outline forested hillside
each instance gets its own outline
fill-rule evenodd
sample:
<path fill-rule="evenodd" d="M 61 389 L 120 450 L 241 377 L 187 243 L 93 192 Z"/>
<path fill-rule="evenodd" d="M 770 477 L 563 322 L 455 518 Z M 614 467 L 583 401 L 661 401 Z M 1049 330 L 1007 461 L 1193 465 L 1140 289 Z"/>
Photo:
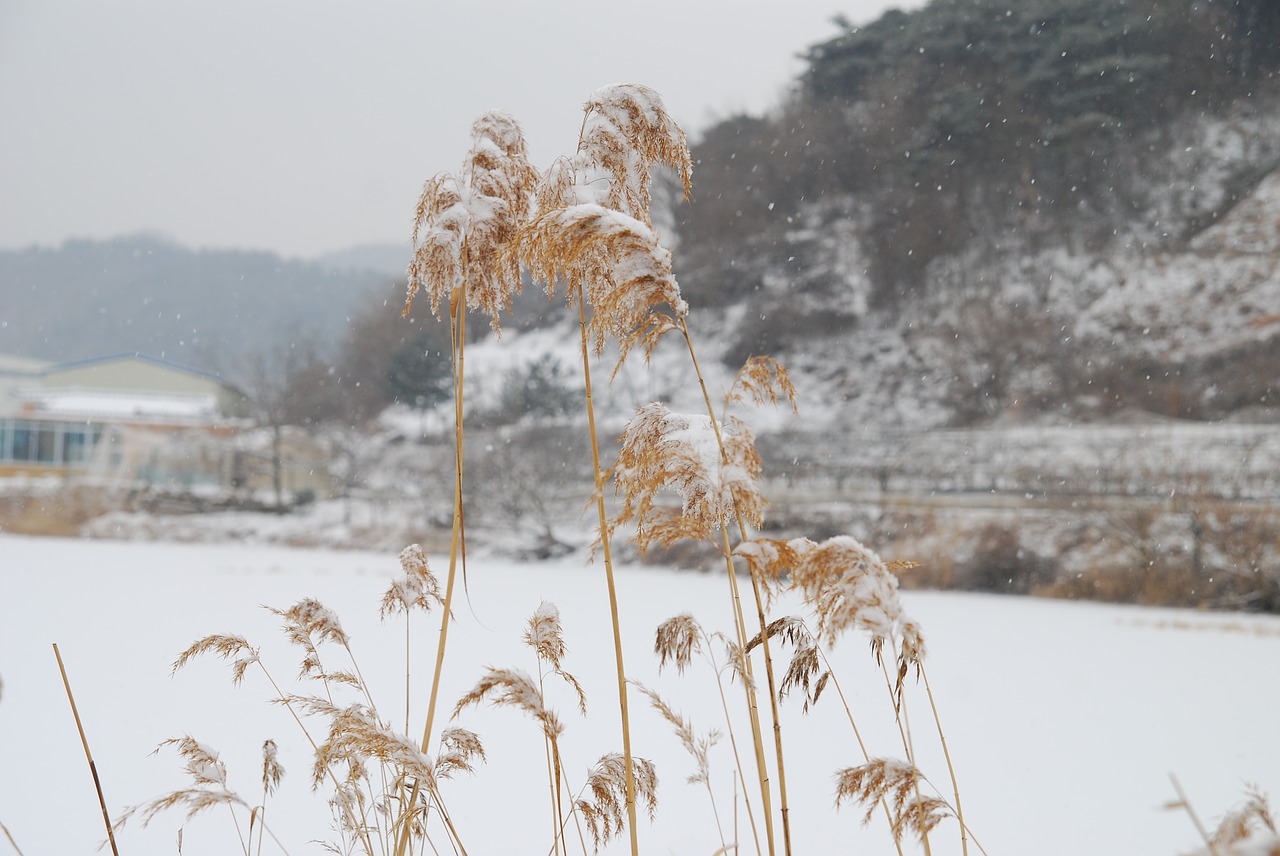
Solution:
<path fill-rule="evenodd" d="M 909 418 L 929 424 L 978 422 L 1009 413 L 1102 414 L 1130 406 L 1183 417 L 1212 418 L 1276 403 L 1271 370 L 1280 354 L 1276 260 L 1280 247 L 1280 197 L 1273 179 L 1280 156 L 1280 7 L 1275 3 L 1120 0 L 937 0 L 915 13 L 891 12 L 863 27 L 840 21 L 838 35 L 803 52 L 807 68 L 786 102 L 770 116 L 732 116 L 709 129 L 696 145 L 695 199 L 680 210 L 680 270 L 690 301 L 724 308 L 729 317 L 725 363 L 759 352 L 788 352 L 866 418 Z"/>

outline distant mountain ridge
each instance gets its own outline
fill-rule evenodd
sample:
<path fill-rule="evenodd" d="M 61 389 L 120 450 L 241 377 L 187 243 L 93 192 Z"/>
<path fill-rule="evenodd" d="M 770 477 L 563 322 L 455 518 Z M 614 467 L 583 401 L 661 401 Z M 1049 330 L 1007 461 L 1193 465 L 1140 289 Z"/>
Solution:
<path fill-rule="evenodd" d="M 336 271 L 376 271 L 398 278 L 404 276 L 413 252 L 412 246 L 406 241 L 402 243 L 382 243 L 364 244 L 336 251 L 325 253 L 315 258 L 316 262 Z"/>
<path fill-rule="evenodd" d="M 60 362 L 123 352 L 137 352 L 232 376 L 249 360 L 291 342 L 304 341 L 321 353 L 332 353 L 347 334 L 348 321 L 366 301 L 397 298 L 403 290 L 374 253 L 362 249 L 327 260 L 286 259 L 267 251 L 193 250 L 155 236 L 137 235 L 102 241 L 71 240 L 55 248 L 37 247 L 0 251 L 0 353 Z"/>

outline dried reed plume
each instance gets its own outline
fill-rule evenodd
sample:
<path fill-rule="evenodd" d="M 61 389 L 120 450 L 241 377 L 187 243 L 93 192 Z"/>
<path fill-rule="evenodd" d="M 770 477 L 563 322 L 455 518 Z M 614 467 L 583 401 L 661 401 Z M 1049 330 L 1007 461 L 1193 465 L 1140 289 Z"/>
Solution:
<path fill-rule="evenodd" d="M 893 817 L 892 834 L 898 842 L 907 831 L 913 831 L 923 839 L 940 821 L 953 814 L 946 801 L 936 797 L 922 796 L 919 792 L 919 782 L 926 779 L 913 765 L 900 760 L 877 758 L 857 767 L 848 768 L 837 772 L 836 807 L 848 800 L 856 800 L 864 807 L 863 825 L 868 824 L 877 804 L 883 800 L 891 808 Z"/>
<path fill-rule="evenodd" d="M 752 356 L 740 369 L 726 394 L 726 404 L 737 401 L 749 401 L 757 405 L 770 404 L 775 406 L 785 401 L 791 408 L 793 412 L 797 412 L 797 392 L 786 369 L 771 356 Z"/>
<path fill-rule="evenodd" d="M 657 629 L 654 650 L 659 657 L 659 669 L 663 668 L 669 660 L 674 663 L 678 672 L 682 674 L 691 661 L 693 654 L 702 650 L 702 629 L 692 615 L 684 613 L 663 622 Z"/>
<path fill-rule="evenodd" d="M 552 603 L 544 600 L 528 621 L 523 637 L 526 644 L 537 654 L 538 658 L 558 671 L 561 667 L 563 658 L 567 653 L 567 646 L 563 637 L 563 629 L 560 622 L 558 608 Z"/>
<path fill-rule="evenodd" d="M 695 771 L 686 778 L 688 784 L 701 784 L 706 788 L 722 846 L 725 844 L 725 837 L 710 779 L 710 749 L 718 743 L 721 736 L 720 732 L 714 729 L 700 736 L 694 731 L 692 722 L 677 713 L 654 691 L 635 681 L 631 681 L 633 685 L 650 700 L 651 705 L 672 728 L 686 752 L 695 760 Z"/>
<path fill-rule="evenodd" d="M 1212 849 L 1230 852 L 1231 847 L 1250 838 L 1256 827 L 1269 831 L 1272 837 L 1277 836 L 1277 825 L 1266 795 L 1255 786 L 1251 785 L 1246 788 L 1246 799 L 1242 805 L 1226 813 L 1221 820 L 1209 840 Z M 1276 845 L 1280 849 L 1280 840 Z"/>
<path fill-rule="evenodd" d="M 400 555 L 400 562 L 405 575 L 393 581 L 382 599 L 380 613 L 381 618 L 397 612 L 408 612 L 415 607 L 427 612 L 435 605 L 443 605 L 438 579 L 429 570 L 426 556 L 420 545 L 414 544 L 405 548 Z"/>
<path fill-rule="evenodd" d="M 186 665 L 194 657 L 208 653 L 215 653 L 224 660 L 231 660 L 233 673 L 233 684 L 238 685 L 243 681 L 244 675 L 249 666 L 259 662 L 259 651 L 254 648 L 241 636 L 212 634 L 199 639 L 180 654 L 171 667 L 171 673 L 175 673 Z"/>
<path fill-rule="evenodd" d="M 284 767 L 279 763 L 277 746 L 274 740 L 268 739 L 263 743 L 263 760 L 262 777 L 264 794 L 272 793 L 279 786 L 284 774 Z"/>
<path fill-rule="evenodd" d="M 363 704 L 357 703 L 341 708 L 326 706 L 322 700 L 316 699 L 309 712 L 320 712 L 329 715 L 328 737 L 316 750 L 312 773 L 312 787 L 317 788 L 329 775 L 332 768 L 341 767 L 364 769 L 368 761 L 375 760 L 391 766 L 403 777 L 416 777 L 430 781 L 434 775 L 432 760 L 422 753 L 413 739 L 396 731 L 377 717 L 376 712 Z"/>
<path fill-rule="evenodd" d="M 525 643 L 534 650 L 539 659 L 551 667 L 552 672 L 564 680 L 576 693 L 580 712 L 584 717 L 587 713 L 585 692 L 576 677 L 562 668 L 562 661 L 567 652 L 567 647 L 564 641 L 558 608 L 550 602 L 543 601 L 528 621 L 524 636 Z"/>
<path fill-rule="evenodd" d="M 183 760 L 185 771 L 192 779 L 195 786 L 177 790 L 144 804 L 126 808 L 114 825 L 119 828 L 135 817 L 140 817 L 142 826 L 146 827 L 160 813 L 183 805 L 187 810 L 185 820 L 189 821 L 195 816 L 211 808 L 223 805 L 249 807 L 247 802 L 228 787 L 226 769 L 217 752 L 189 736 L 165 740 L 155 751 L 172 746 Z"/>
<path fill-rule="evenodd" d="M 548 172 L 539 190 L 538 205 L 543 210 L 585 202 L 595 202 L 649 223 L 651 173 L 653 165 L 666 165 L 679 175 L 686 197 L 691 192 L 692 160 L 684 132 L 667 112 L 661 96 L 651 88 L 636 84 L 621 84 L 604 87 L 592 94 L 584 104 L 584 119 L 577 151 L 572 157 L 560 159 Z M 606 182 L 592 181 L 600 172 L 608 178 Z"/>
<path fill-rule="evenodd" d="M 920 626 L 904 612 L 898 590 L 898 581 L 881 557 L 850 536 L 837 536 L 817 544 L 804 538 L 785 541 L 759 539 L 739 545 L 734 554 L 744 558 L 765 576 L 775 580 L 789 574 L 791 586 L 801 590 L 816 612 L 819 624 L 819 637 L 827 644 L 834 644 L 840 635 L 852 628 L 862 629 L 870 635 L 872 648 L 878 659 L 886 642 L 891 642 L 898 652 L 899 682 L 909 666 L 920 667 L 927 652 Z"/>
<path fill-rule="evenodd" d="M 564 727 L 557 714 L 546 706 L 535 680 L 524 671 L 513 669 L 497 669 L 490 666 L 475 686 L 456 703 L 453 714 L 455 718 L 466 708 L 487 701 L 495 707 L 508 706 L 522 710 L 540 723 L 544 733 L 549 738 L 554 739 L 564 732 Z"/>
<path fill-rule="evenodd" d="M 555 283 L 563 278 L 570 306 L 582 298 L 594 309 L 589 324 L 597 357 L 602 354 L 608 337 L 615 337 L 620 350 L 619 367 L 634 346 L 641 346 L 647 360 L 663 334 L 678 328 L 677 321 L 689 311 L 672 271 L 671 255 L 648 225 L 640 219 L 594 203 L 585 203 L 543 211 L 522 231 L 513 246 L 536 280 L 544 283 L 549 295 L 554 297 Z"/>
<path fill-rule="evenodd" d="M 603 756 L 590 771 L 586 785 L 591 797 L 576 800 L 575 807 L 587 823 L 594 845 L 598 849 L 620 833 L 626 827 L 626 764 L 622 754 L 613 753 Z M 657 777 L 653 763 L 641 757 L 633 757 L 633 765 L 636 799 L 644 804 L 651 821 L 655 817 L 657 802 Z"/>
<path fill-rule="evenodd" d="M 482 762 L 486 760 L 486 754 L 482 743 L 478 735 L 470 730 L 458 727 L 449 727 L 442 730 L 440 741 L 440 750 L 436 759 L 436 776 L 441 779 L 448 778 L 456 772 L 474 773 L 476 761 Z"/>
<path fill-rule="evenodd" d="M 802 711 L 808 713 L 811 705 L 816 703 L 831 678 L 830 670 L 823 668 L 821 655 L 815 640 L 802 619 L 795 616 L 787 616 L 770 622 L 763 633 L 756 635 L 748 644 L 748 652 L 760 645 L 765 638 L 778 639 L 794 649 L 791 661 L 778 688 L 779 698 L 785 698 L 792 690 L 799 689 L 804 699 Z"/>
<path fill-rule="evenodd" d="M 615 490 L 622 498 L 621 507 L 613 522 L 614 526 L 633 524 L 636 528 L 636 544 L 643 550 L 653 543 L 668 544 L 685 537 L 710 538 L 714 531 L 730 525 L 740 511 L 750 525 L 760 526 L 765 503 L 757 483 L 763 471 L 751 431 L 734 419 L 719 433 L 708 416 L 678 414 L 657 401 L 639 408 L 622 433 L 618 461 L 613 470 Z M 658 494 L 666 488 L 675 491 L 682 501 L 679 514 L 658 504 Z M 717 433 L 723 438 L 723 455 Z"/>
<path fill-rule="evenodd" d="M 357 675 L 346 671 L 328 671 L 323 667 L 318 647 L 320 643 L 328 642 L 341 646 L 350 656 L 349 637 L 343 629 L 336 613 L 314 598 L 304 598 L 286 610 L 266 606 L 268 611 L 285 620 L 282 629 L 288 641 L 304 650 L 304 656 L 300 666 L 299 676 L 330 683 L 341 683 L 363 689 L 363 684 Z"/>
<path fill-rule="evenodd" d="M 423 289 L 429 297 L 433 314 L 440 316 L 442 300 L 452 310 L 463 292 L 468 308 L 488 314 L 492 326 L 497 330 L 501 312 L 510 311 L 512 299 L 521 286 L 518 262 L 505 248 L 530 215 L 538 174 L 528 161 L 527 149 L 519 123 L 506 114 L 495 112 L 483 115 L 472 124 L 472 143 L 459 176 L 440 174 L 426 181 L 417 206 L 413 232 L 414 255 L 408 269 L 409 282 L 404 315 L 410 314 L 416 293 Z"/>
<path fill-rule="evenodd" d="M 649 699 L 651 705 L 672 727 L 684 749 L 695 760 L 696 770 L 685 780 L 691 784 L 710 784 L 710 764 L 709 755 L 710 749 L 718 743 L 721 735 L 715 728 L 700 737 L 693 729 L 692 722 L 675 712 L 656 691 L 652 690 L 636 681 L 630 683 Z"/>

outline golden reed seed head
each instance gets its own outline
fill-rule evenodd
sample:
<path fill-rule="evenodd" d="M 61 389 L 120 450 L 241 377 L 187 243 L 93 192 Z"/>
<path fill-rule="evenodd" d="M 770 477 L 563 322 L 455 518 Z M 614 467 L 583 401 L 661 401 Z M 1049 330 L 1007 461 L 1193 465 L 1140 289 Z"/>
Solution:
<path fill-rule="evenodd" d="M 654 650 L 659 657 L 659 670 L 670 661 L 676 666 L 678 673 L 683 673 L 691 661 L 693 653 L 702 651 L 702 629 L 692 615 L 685 613 L 669 619 L 661 624 L 656 631 Z"/>
<path fill-rule="evenodd" d="M 742 543 L 735 548 L 734 555 L 744 558 L 764 579 L 781 580 L 789 576 L 791 587 L 800 589 L 818 616 L 819 637 L 827 644 L 834 644 L 845 631 L 859 627 L 871 636 L 872 649 L 878 660 L 886 642 L 893 641 L 897 654 L 898 690 L 910 667 L 920 668 L 927 651 L 921 627 L 904 612 L 898 589 L 897 579 L 878 555 L 850 536 L 838 536 L 819 543 L 804 539 L 779 540 L 756 539 Z"/>
<path fill-rule="evenodd" d="M 283 777 L 284 771 L 283 765 L 279 764 L 277 746 L 274 740 L 269 739 L 263 742 L 263 760 L 262 777 L 264 793 L 272 793 L 277 788 Z"/>
<path fill-rule="evenodd" d="M 233 669 L 233 684 L 238 685 L 243 679 L 245 672 L 250 665 L 258 662 L 258 651 L 250 646 L 244 638 L 237 635 L 214 634 L 199 639 L 180 654 L 171 667 L 171 673 L 175 673 L 186 665 L 193 657 L 208 653 L 216 654 L 225 660 L 231 660 Z"/>
<path fill-rule="evenodd" d="M 836 775 L 836 807 L 848 800 L 856 800 L 864 808 L 863 825 L 867 824 L 880 801 L 884 800 L 895 819 L 892 830 L 895 840 L 900 842 L 905 831 L 913 830 L 922 838 L 944 818 L 953 814 L 950 805 L 940 798 L 922 795 L 920 785 L 926 779 L 911 763 L 895 759 L 876 758 L 862 765 L 838 771 Z"/>
<path fill-rule="evenodd" d="M 487 701 L 495 707 L 508 706 L 522 710 L 538 721 L 547 737 L 553 739 L 563 733 L 564 727 L 555 712 L 545 706 L 544 700 L 536 682 L 524 671 L 512 669 L 498 669 L 490 667 L 477 683 L 456 704 L 452 715 L 455 719 L 465 708 Z"/>
<path fill-rule="evenodd" d="M 455 772 L 474 773 L 475 763 L 486 761 L 486 755 L 481 739 L 475 732 L 459 727 L 448 727 L 443 730 L 440 737 L 440 747 L 436 762 L 436 775 L 440 778 L 448 778 Z"/>
<path fill-rule="evenodd" d="M 375 760 L 391 766 L 403 775 L 430 781 L 434 774 L 432 761 L 420 751 L 415 741 L 378 719 L 375 711 L 359 703 L 342 708 L 333 708 L 327 713 L 330 719 L 327 739 L 316 749 L 311 783 L 315 787 L 328 778 L 332 767 L 346 768 L 349 782 L 353 779 L 363 779 L 366 774 L 365 766 L 368 761 Z"/>
<path fill-rule="evenodd" d="M 623 755 L 614 753 L 603 756 L 590 771 L 586 788 L 591 797 L 577 800 L 575 806 L 586 821 L 594 846 L 598 849 L 623 831 L 626 818 L 626 767 Z M 636 803 L 644 805 L 651 821 L 655 817 L 657 801 L 657 773 L 651 761 L 633 756 L 633 774 Z"/>
<path fill-rule="evenodd" d="M 601 204 L 649 223 L 651 171 L 652 165 L 664 165 L 676 172 L 680 179 L 686 198 L 691 194 L 693 164 L 685 133 L 669 114 L 659 93 L 648 87 L 637 84 L 619 84 L 601 88 L 591 95 L 584 105 L 585 116 L 575 166 L 601 169 L 612 177 Z"/>
<path fill-rule="evenodd" d="M 558 670 L 567 651 L 558 609 L 553 603 L 543 601 L 533 615 L 528 619 L 523 641 L 536 653 L 539 658 Z"/>
<path fill-rule="evenodd" d="M 313 598 L 304 598 L 285 611 L 268 607 L 270 612 L 284 619 L 283 631 L 290 642 L 314 652 L 317 642 L 331 642 L 346 647 L 349 643 L 349 638 L 343 629 L 336 613 L 326 607 L 319 601 Z"/>
<path fill-rule="evenodd" d="M 765 502 L 758 486 L 763 467 L 754 446 L 754 437 L 746 425 L 734 419 L 724 426 L 713 425 L 708 416 L 679 414 L 656 402 L 639 408 L 623 433 L 618 461 L 612 472 L 615 490 L 622 498 L 621 508 L 613 522 L 613 527 L 632 524 L 636 526 L 636 541 L 643 551 L 652 543 L 670 543 L 683 537 L 710 538 L 716 530 L 732 523 L 739 510 L 750 525 L 761 526 Z M 680 516 L 674 517 L 657 503 L 658 493 L 666 489 L 675 492 L 681 499 Z"/>
<path fill-rule="evenodd" d="M 637 681 L 632 680 L 628 682 L 650 700 L 651 707 L 656 710 L 673 729 L 686 752 L 695 760 L 696 772 L 685 780 L 691 784 L 705 784 L 709 782 L 710 750 L 720 740 L 720 733 L 714 729 L 702 737 L 698 737 L 693 728 L 692 722 L 674 711 L 660 695 Z"/>
<path fill-rule="evenodd" d="M 563 280 L 570 305 L 583 298 L 593 308 L 590 323 L 597 357 L 603 352 L 607 337 L 617 338 L 621 354 L 620 363 L 637 344 L 649 355 L 665 331 L 678 328 L 677 320 L 689 311 L 672 270 L 671 256 L 648 225 L 641 220 L 599 204 L 585 203 L 543 210 L 517 237 L 512 248 L 536 281 L 542 282 L 553 297 L 556 283 Z"/>
<path fill-rule="evenodd" d="M 400 563 L 405 575 L 393 581 L 383 597 L 380 610 L 380 617 L 384 618 L 388 615 L 397 612 L 408 612 L 413 606 L 428 612 L 435 605 L 443 605 L 439 582 L 429 570 L 425 553 L 420 545 L 414 544 L 405 548 L 400 555 Z"/>
<path fill-rule="evenodd" d="M 494 329 L 498 329 L 500 314 L 510 311 L 512 300 L 522 287 L 518 261 L 506 248 L 530 215 L 539 176 L 528 160 L 527 148 L 519 124 L 509 115 L 494 112 L 483 115 L 472 125 L 472 144 L 458 176 L 438 175 L 425 182 L 416 210 L 413 231 L 414 254 L 408 269 L 408 290 L 403 315 L 410 314 L 417 291 L 424 290 L 430 299 L 432 313 L 440 317 L 442 302 L 454 311 L 457 295 L 465 292 L 467 308 L 487 314 Z"/>
<path fill-rule="evenodd" d="M 749 358 L 737 374 L 726 396 L 726 403 L 746 400 L 758 405 L 769 404 L 776 405 L 785 401 L 791 408 L 793 412 L 797 412 L 797 392 L 786 369 L 771 356 L 754 356 Z"/>

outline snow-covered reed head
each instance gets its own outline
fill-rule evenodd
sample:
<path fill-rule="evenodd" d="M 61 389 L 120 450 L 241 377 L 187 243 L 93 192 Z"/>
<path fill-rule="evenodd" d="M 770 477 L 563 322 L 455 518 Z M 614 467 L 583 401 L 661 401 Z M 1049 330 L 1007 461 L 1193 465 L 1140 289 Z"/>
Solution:
<path fill-rule="evenodd" d="M 750 526 L 761 526 L 765 502 L 758 485 L 763 468 L 750 429 L 735 419 L 725 426 L 714 425 L 709 416 L 687 415 L 672 411 L 657 401 L 639 408 L 624 430 L 618 462 L 613 471 L 615 489 L 622 499 L 621 508 L 612 525 L 635 525 L 636 541 L 642 550 L 655 542 L 666 545 L 685 537 L 709 538 L 715 531 L 732 523 L 738 510 Z M 673 490 L 682 502 L 678 512 L 658 504 L 659 492 L 665 489 Z"/>
<path fill-rule="evenodd" d="M 837 536 L 818 543 L 802 538 L 785 541 L 759 539 L 740 544 L 735 552 L 763 576 L 777 580 L 788 574 L 792 586 L 801 590 L 817 615 L 819 637 L 831 645 L 847 630 L 857 628 L 869 633 L 873 650 L 878 658 L 886 641 L 898 652 L 900 677 L 908 665 L 918 667 L 927 652 L 919 625 L 904 612 L 896 578 L 884 561 L 874 552 L 850 536 Z"/>
<path fill-rule="evenodd" d="M 654 89 L 638 84 L 615 84 L 603 87 L 592 94 L 584 104 L 584 118 L 577 151 L 573 156 L 558 160 L 548 171 L 538 191 L 538 206 L 543 210 L 590 202 L 595 202 L 650 224 L 652 168 L 656 165 L 670 167 L 679 177 L 687 197 L 692 187 L 692 160 L 685 133 L 669 114 L 661 97 Z"/>
<path fill-rule="evenodd" d="M 554 162 L 536 191 L 539 213 L 522 235 L 517 246 L 520 259 L 552 295 L 558 282 L 563 281 L 571 305 L 580 298 L 591 306 L 596 354 L 601 354 L 607 337 L 617 337 L 623 360 L 631 348 L 641 344 L 647 356 L 662 336 L 677 326 L 688 310 L 672 271 L 671 257 L 653 230 L 650 214 L 652 167 L 668 166 L 679 174 L 687 196 L 691 186 L 692 162 L 684 132 L 666 111 L 659 94 L 646 86 L 627 84 L 601 88 L 588 99 L 577 153 Z"/>
<path fill-rule="evenodd" d="M 931 829 L 945 818 L 954 814 L 952 807 L 944 800 L 938 797 L 922 793 L 920 783 L 924 778 L 913 764 L 896 759 L 875 758 L 862 765 L 838 771 L 836 778 L 836 803 L 838 808 L 844 801 L 855 800 L 864 807 L 863 825 L 867 824 L 878 805 L 882 802 L 888 807 L 893 821 L 891 830 L 895 840 L 900 842 L 906 831 L 913 831 L 923 840 Z"/>
<path fill-rule="evenodd" d="M 535 653 L 543 665 L 550 667 L 551 672 L 565 681 L 576 692 L 580 714 L 586 715 L 586 694 L 575 676 L 563 669 L 563 660 L 568 650 L 565 642 L 558 608 L 552 603 L 543 601 L 533 615 L 528 620 L 523 640 Z"/>
<path fill-rule="evenodd" d="M 408 269 L 408 290 L 404 314 L 410 313 L 416 293 L 421 289 L 429 296 L 432 312 L 440 317 L 442 301 L 451 312 L 457 309 L 456 302 L 465 290 L 467 308 L 488 314 L 492 326 L 497 330 L 501 313 L 510 310 L 513 297 L 521 288 L 519 263 L 506 248 L 530 215 L 539 173 L 530 163 L 520 125 L 506 113 L 492 112 L 479 117 L 472 125 L 472 144 L 459 175 L 439 174 L 425 182 L 416 211 L 413 233 L 414 255 Z"/>
<path fill-rule="evenodd" d="M 692 660 L 693 654 L 701 651 L 703 632 L 701 627 L 690 613 L 682 613 L 662 623 L 657 629 L 655 636 L 654 653 L 658 655 L 660 671 L 670 660 L 676 667 L 678 672 L 683 673 Z"/>
<path fill-rule="evenodd" d="M 558 281 L 564 281 L 570 304 L 582 299 L 593 308 L 591 323 L 596 354 L 601 354 L 607 337 L 616 337 L 623 356 L 638 344 L 648 356 L 660 337 L 674 328 L 688 310 L 673 273 L 671 255 L 647 224 L 632 216 L 592 202 L 543 211 L 529 225 L 516 241 L 517 252 L 535 279 L 544 283 L 551 296 Z"/>
<path fill-rule="evenodd" d="M 404 576 L 394 580 L 383 596 L 380 612 L 381 618 L 396 612 L 408 612 L 415 607 L 429 612 L 433 605 L 442 605 L 439 582 L 429 569 L 426 555 L 420 544 L 413 544 L 403 550 L 399 558 Z"/>

